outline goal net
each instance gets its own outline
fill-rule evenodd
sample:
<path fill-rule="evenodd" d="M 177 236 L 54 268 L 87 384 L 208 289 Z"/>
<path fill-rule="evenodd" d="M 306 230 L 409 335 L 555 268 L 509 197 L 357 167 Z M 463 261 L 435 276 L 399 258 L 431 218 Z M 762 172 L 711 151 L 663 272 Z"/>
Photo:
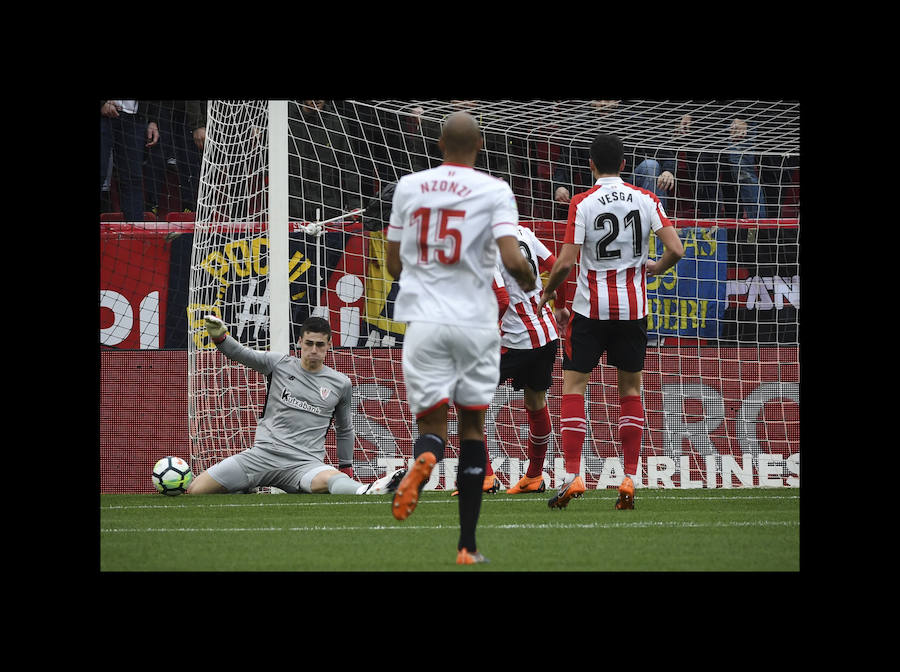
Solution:
<path fill-rule="evenodd" d="M 790 101 L 490 101 L 209 101 L 191 263 L 188 309 L 188 406 L 192 461 L 195 472 L 252 445 L 256 424 L 266 401 L 266 379 L 226 359 L 209 342 L 201 320 L 208 312 L 222 317 L 234 337 L 251 348 L 294 353 L 299 326 L 309 315 L 324 315 L 333 327 L 333 348 L 327 363 L 351 377 L 356 441 L 354 468 L 364 483 L 409 462 L 417 431 L 406 401 L 400 354 L 406 325 L 392 319 L 397 286 L 385 266 L 385 234 L 393 186 L 401 176 L 440 164 L 438 139 L 443 118 L 457 109 L 469 110 L 480 122 L 485 142 L 476 167 L 508 182 L 516 195 L 521 221 L 557 253 L 562 245 L 569 199 L 592 186 L 587 150 L 598 131 L 617 133 L 627 147 L 624 180 L 657 193 L 685 245 L 685 257 L 662 278 L 648 278 L 649 341 L 642 392 L 646 418 L 641 457 L 641 487 L 799 486 L 799 103 Z M 581 468 L 589 488 L 615 487 L 624 475 L 617 427 L 619 407 L 615 370 L 604 361 L 592 375 L 585 400 L 588 429 Z M 501 381 L 487 414 L 485 432 L 491 466 L 506 488 L 517 481 L 527 466 L 528 428 L 522 393 Z M 555 432 L 543 467 L 549 488 L 563 472 L 558 436 L 562 378 L 559 361 L 547 396 Z M 426 488 L 454 490 L 458 441 L 452 408 L 448 453 Z M 332 430 L 326 441 L 327 459 L 337 464 Z M 653 240 L 651 257 L 663 252 Z"/>

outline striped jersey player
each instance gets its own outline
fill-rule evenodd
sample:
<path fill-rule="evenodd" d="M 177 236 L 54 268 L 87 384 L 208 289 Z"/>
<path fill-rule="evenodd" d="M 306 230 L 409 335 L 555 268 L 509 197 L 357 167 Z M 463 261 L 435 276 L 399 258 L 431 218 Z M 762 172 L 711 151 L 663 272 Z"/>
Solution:
<path fill-rule="evenodd" d="M 584 394 L 592 372 L 605 352 L 608 364 L 616 367 L 620 403 L 619 434 L 624 460 L 624 477 L 620 486 L 616 509 L 634 508 L 634 484 L 638 479 L 640 446 L 644 423 L 641 384 L 647 340 L 647 309 L 646 276 L 663 274 L 683 256 L 683 247 L 659 200 L 653 193 L 624 182 L 619 175 L 625 164 L 623 143 L 617 136 L 602 133 L 593 141 L 590 151 L 590 167 L 596 183 L 591 189 L 575 196 L 570 203 L 564 244 L 541 298 L 542 304 L 551 299 L 556 288 L 567 279 L 576 262 L 580 261 L 576 292 L 572 302 L 572 318 L 567 329 L 563 358 L 563 390 L 560 430 L 566 472 L 562 486 L 549 503 L 552 509 L 565 507 L 571 498 L 583 494 L 585 486 L 579 474 L 582 448 L 586 432 Z M 659 260 L 649 260 L 649 235 L 656 235 L 666 248 Z"/>
<path fill-rule="evenodd" d="M 544 491 L 543 463 L 552 435 L 552 424 L 546 401 L 546 392 L 553 384 L 552 371 L 557 359 L 560 331 L 567 321 L 568 311 L 563 309 L 559 323 L 548 305 L 539 306 L 543 288 L 539 273 L 551 271 L 556 259 L 552 252 L 530 229 L 519 224 L 517 234 L 520 251 L 531 267 L 536 277 L 536 288 L 529 290 L 523 289 L 498 261 L 498 284 L 506 292 L 508 304 L 500 319 L 501 345 L 500 381 L 510 381 L 513 389 L 523 390 L 524 404 L 528 418 L 529 434 L 527 446 L 528 464 L 525 475 L 507 490 L 507 495 Z M 556 305 L 564 306 L 563 284 L 556 295 Z"/>
<path fill-rule="evenodd" d="M 665 213 L 659 200 L 653 193 L 628 184 L 617 177 L 600 177 L 591 189 L 574 197 L 571 201 L 564 242 L 582 247 L 576 294 L 573 298 L 572 311 L 594 320 L 639 320 L 647 315 L 646 268 L 649 252 L 649 236 L 651 231 L 657 232 L 664 226 L 672 226 Z"/>
<path fill-rule="evenodd" d="M 538 348 L 557 340 L 559 336 L 557 324 L 550 307 L 546 305 L 538 312 L 538 305 L 543 288 L 540 278 L 540 272 L 550 272 L 556 257 L 536 236 L 532 231 L 520 224 L 517 228 L 517 237 L 520 250 L 531 267 L 536 279 L 536 288 L 528 292 L 522 290 L 498 259 L 497 271 L 502 279 L 502 286 L 507 292 L 509 304 L 501 319 L 501 345 L 503 349 L 529 349 Z"/>

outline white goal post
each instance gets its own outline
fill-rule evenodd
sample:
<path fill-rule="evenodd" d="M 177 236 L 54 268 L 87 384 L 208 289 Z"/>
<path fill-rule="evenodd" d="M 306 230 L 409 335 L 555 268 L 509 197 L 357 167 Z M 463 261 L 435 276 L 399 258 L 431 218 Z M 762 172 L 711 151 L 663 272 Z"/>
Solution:
<path fill-rule="evenodd" d="M 188 408 L 192 466 L 195 472 L 250 446 L 266 399 L 266 380 L 220 355 L 206 338 L 202 315 L 219 314 L 235 338 L 255 349 L 292 352 L 302 319 L 315 314 L 329 318 L 334 334 L 328 364 L 347 374 L 354 384 L 355 470 L 365 482 L 409 461 L 417 431 L 406 403 L 400 356 L 405 326 L 391 318 L 396 285 L 384 265 L 384 236 L 394 183 L 403 175 L 441 163 L 437 143 L 443 118 L 458 108 L 477 116 L 486 142 L 476 167 L 511 183 L 522 219 L 555 252 L 562 244 L 569 198 L 591 186 L 587 149 L 598 131 L 617 133 L 626 146 L 625 180 L 657 193 L 685 244 L 686 255 L 673 271 L 648 281 L 649 337 L 643 392 L 646 421 L 641 455 L 642 487 L 799 487 L 799 230 L 800 106 L 797 101 L 507 100 L 216 101 L 206 104 L 206 134 L 193 243 L 188 304 Z M 592 376 L 585 402 L 589 429 L 583 453 L 583 470 L 588 487 L 615 487 L 622 477 L 615 373 L 605 362 Z M 521 392 L 502 382 L 487 414 L 486 435 L 491 466 L 506 487 L 517 481 L 527 466 L 527 424 Z M 557 439 L 562 372 L 557 364 L 548 398 L 555 435 L 544 466 L 548 487 L 554 487 L 563 462 Z M 448 456 L 426 488 L 455 489 L 455 416 L 452 412 Z M 329 460 L 336 461 L 333 431 L 326 442 Z"/>

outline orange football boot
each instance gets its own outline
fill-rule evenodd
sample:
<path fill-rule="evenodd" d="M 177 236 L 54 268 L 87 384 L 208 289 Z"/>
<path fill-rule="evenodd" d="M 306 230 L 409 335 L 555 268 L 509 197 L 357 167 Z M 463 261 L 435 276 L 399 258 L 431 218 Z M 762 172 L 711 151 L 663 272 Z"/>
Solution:
<path fill-rule="evenodd" d="M 631 478 L 626 476 L 623 480 L 618 489 L 619 495 L 616 501 L 615 510 L 634 509 L 634 484 Z"/>
<path fill-rule="evenodd" d="M 470 552 L 465 548 L 463 548 L 458 551 L 456 562 L 456 564 L 466 564 L 464 565 L 487 563 L 490 561 L 479 552 Z"/>
<path fill-rule="evenodd" d="M 580 476 L 576 476 L 573 481 L 562 486 L 558 491 L 548 502 L 549 508 L 565 508 L 571 499 L 581 497 L 586 490 L 583 480 Z"/>
<path fill-rule="evenodd" d="M 493 494 L 499 491 L 502 487 L 502 483 L 495 474 L 490 474 L 485 476 L 483 483 L 483 492 L 490 494 Z M 451 496 L 458 496 L 459 492 L 460 491 L 456 490 L 451 493 Z"/>
<path fill-rule="evenodd" d="M 545 491 L 546 487 L 544 480 L 543 475 L 531 478 L 526 475 L 521 478 L 517 483 L 506 491 L 507 494 L 536 493 L 541 493 Z"/>
<path fill-rule="evenodd" d="M 437 461 L 435 455 L 428 450 L 420 455 L 397 487 L 392 502 L 392 513 L 396 520 L 406 520 L 416 508 L 421 490 L 427 482 Z"/>

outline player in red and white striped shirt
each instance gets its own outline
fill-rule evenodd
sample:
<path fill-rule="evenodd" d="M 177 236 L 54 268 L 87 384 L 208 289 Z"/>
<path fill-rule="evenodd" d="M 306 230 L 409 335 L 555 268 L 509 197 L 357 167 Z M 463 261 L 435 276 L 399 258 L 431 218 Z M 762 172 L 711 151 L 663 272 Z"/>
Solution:
<path fill-rule="evenodd" d="M 529 291 L 523 290 L 502 264 L 498 263 L 499 280 L 494 284 L 502 284 L 508 297 L 508 307 L 501 314 L 501 349 L 500 382 L 511 380 L 514 390 L 523 389 L 524 405 L 528 416 L 529 436 L 527 450 L 529 461 L 525 475 L 514 485 L 507 490 L 508 495 L 544 491 L 543 464 L 552 433 L 552 424 L 546 401 L 546 392 L 552 384 L 552 370 L 557 357 L 559 338 L 568 318 L 568 309 L 560 310 L 560 323 L 548 306 L 538 307 L 542 292 L 540 271 L 551 271 L 556 258 L 531 230 L 519 225 L 517 235 L 520 249 L 536 276 L 536 287 Z M 564 306 L 565 299 L 561 290 L 557 295 L 555 305 Z"/>
<path fill-rule="evenodd" d="M 591 189 L 575 196 L 570 203 L 566 234 L 563 247 L 542 294 L 539 307 L 554 297 L 555 290 L 566 280 L 577 261 L 580 267 L 564 349 L 563 366 L 564 376 L 560 429 L 566 474 L 558 492 L 548 503 L 551 508 L 562 508 L 586 490 L 579 474 L 581 453 L 586 432 L 584 394 L 592 371 L 606 351 L 608 364 L 616 367 L 620 402 L 619 433 L 624 459 L 625 476 L 619 488 L 616 509 L 632 508 L 644 422 L 641 385 L 647 339 L 647 311 L 646 276 L 662 274 L 677 263 L 685 251 L 676 231 L 654 193 L 626 183 L 619 177 L 625 163 L 623 143 L 615 135 L 601 134 L 591 143 L 590 166 L 596 183 Z M 653 231 L 666 247 L 659 261 L 649 260 L 649 237 Z"/>

